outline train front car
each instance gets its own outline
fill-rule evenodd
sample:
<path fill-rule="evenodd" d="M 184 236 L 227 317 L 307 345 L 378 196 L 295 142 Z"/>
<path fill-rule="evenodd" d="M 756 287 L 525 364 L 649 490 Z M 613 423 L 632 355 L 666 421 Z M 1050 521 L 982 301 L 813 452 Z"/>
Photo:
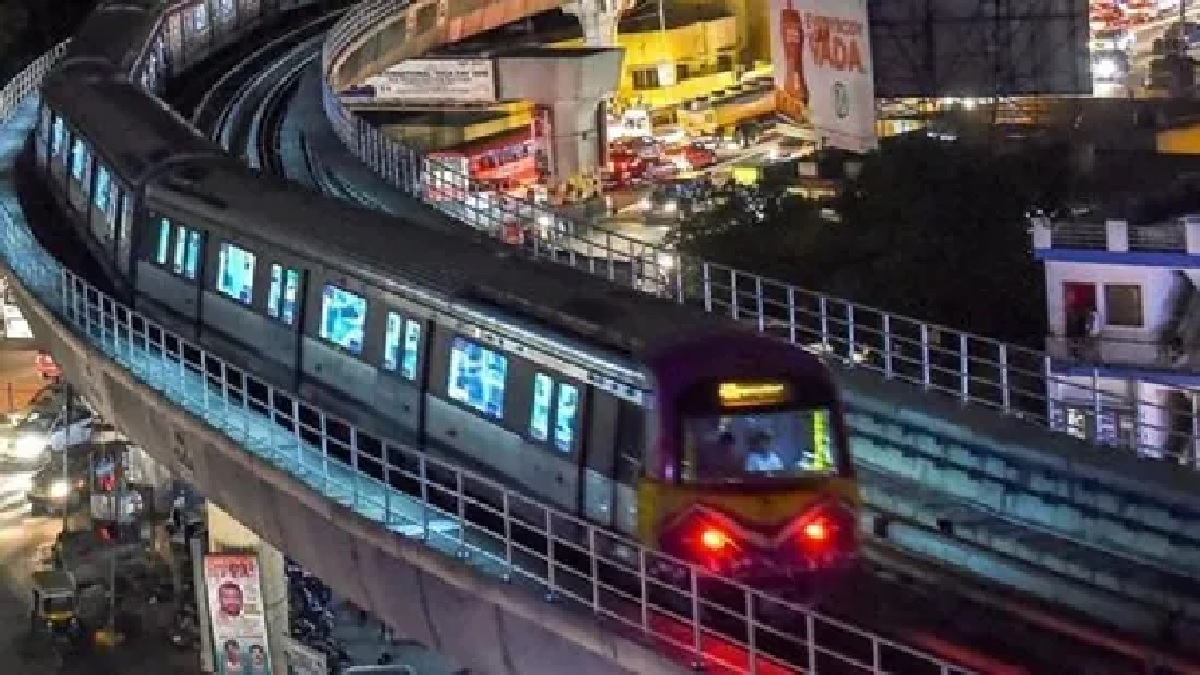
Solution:
<path fill-rule="evenodd" d="M 639 488 L 639 535 L 669 555 L 695 563 L 717 575 L 796 601 L 814 602 L 856 566 L 858 559 L 858 494 L 838 389 L 828 368 L 815 356 L 788 344 L 739 333 L 715 335 L 670 347 L 647 363 L 656 381 L 657 432 Z"/>

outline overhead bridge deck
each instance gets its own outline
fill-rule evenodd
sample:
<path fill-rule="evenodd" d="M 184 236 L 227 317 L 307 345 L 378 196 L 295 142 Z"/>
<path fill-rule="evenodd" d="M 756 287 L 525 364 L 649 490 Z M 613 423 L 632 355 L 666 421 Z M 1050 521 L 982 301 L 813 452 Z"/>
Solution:
<path fill-rule="evenodd" d="M 535 205 L 503 206 L 472 210 L 462 204 L 426 200 L 435 210 L 481 228 L 514 219 L 562 223 L 558 230 L 572 233 L 540 247 L 536 253 L 680 298 L 796 343 L 826 349 L 849 365 L 865 354 L 859 367 L 842 369 L 857 459 L 873 467 L 917 479 L 984 506 L 1094 544 L 1120 549 L 1200 574 L 1200 458 L 1194 451 L 1179 461 L 1153 461 L 1123 448 L 1097 446 L 1049 428 L 1045 376 L 1059 368 L 1046 355 L 884 313 L 664 250 L 612 233 L 602 233 Z M 335 93 L 402 60 L 558 7 L 587 16 L 603 3 L 554 0 L 369 0 L 339 22 L 327 38 L 323 64 L 326 76 L 325 106 L 332 124 L 351 151 L 398 190 L 424 198 L 431 191 L 411 180 L 421 169 L 405 165 L 412 153 L 339 104 Z M 1061 387 L 1077 387 L 1086 407 L 1098 407 L 1106 397 L 1063 379 Z M 631 254 L 650 270 L 641 273 L 628 264 Z M 1141 431 L 1168 431 L 1149 422 Z M 470 182 L 463 176 L 453 186 L 461 190 Z"/>

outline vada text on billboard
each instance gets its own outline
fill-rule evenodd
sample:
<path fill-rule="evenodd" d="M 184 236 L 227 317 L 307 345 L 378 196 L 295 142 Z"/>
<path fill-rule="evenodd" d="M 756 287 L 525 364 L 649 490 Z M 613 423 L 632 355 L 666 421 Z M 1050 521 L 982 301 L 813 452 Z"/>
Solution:
<path fill-rule="evenodd" d="M 845 0 L 839 3 L 830 3 L 817 0 L 772 0 L 771 22 L 772 36 L 772 53 L 779 111 L 790 119 L 809 121 L 819 145 L 864 153 L 877 147 L 874 92 L 866 0 Z"/>

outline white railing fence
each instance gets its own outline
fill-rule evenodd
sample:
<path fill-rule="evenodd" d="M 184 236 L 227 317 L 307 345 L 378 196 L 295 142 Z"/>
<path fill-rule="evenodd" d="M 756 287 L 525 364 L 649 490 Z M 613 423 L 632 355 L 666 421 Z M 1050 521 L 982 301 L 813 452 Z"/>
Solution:
<path fill-rule="evenodd" d="M 544 593 L 589 609 L 615 629 L 640 635 L 692 662 L 740 673 L 778 672 L 779 667 L 810 672 L 949 674 L 968 672 L 949 663 L 832 618 L 766 596 L 624 540 L 581 519 L 536 503 L 496 482 L 387 439 L 378 438 L 270 386 L 117 302 L 68 270 L 39 245 L 22 219 L 6 209 L 0 215 L 0 255 L 34 298 L 94 346 L 182 408 L 315 489 L 404 535 L 420 538 L 442 550 L 461 554 L 517 583 L 533 584 Z M 4 88 L 0 120 L 9 121 L 21 103 L 29 99 L 44 74 L 63 53 L 62 45 L 39 59 Z M 683 583 L 666 583 L 649 571 L 666 564 L 683 571 Z"/>
<path fill-rule="evenodd" d="M 514 227 L 525 233 L 523 244 L 531 254 L 599 274 L 619 283 L 724 315 L 760 331 L 839 359 L 846 366 L 868 369 L 890 379 L 902 381 L 1061 432 L 1068 432 L 1101 445 L 1129 448 L 1145 458 L 1165 458 L 1200 469 L 1194 429 L 1200 429 L 1200 414 L 1168 407 L 1162 392 L 1150 396 L 1128 393 L 1124 383 L 1105 388 L 1102 368 L 1053 357 L 1047 353 L 901 316 L 683 254 L 675 250 L 585 224 L 579 224 L 550 207 L 495 193 L 492 189 L 386 135 L 346 108 L 329 83 L 329 69 L 337 67 L 356 38 L 409 4 L 404 0 L 367 0 L 348 12 L 329 32 L 323 50 L 325 111 L 340 138 L 353 154 L 394 187 L 467 224 L 508 240 Z"/>

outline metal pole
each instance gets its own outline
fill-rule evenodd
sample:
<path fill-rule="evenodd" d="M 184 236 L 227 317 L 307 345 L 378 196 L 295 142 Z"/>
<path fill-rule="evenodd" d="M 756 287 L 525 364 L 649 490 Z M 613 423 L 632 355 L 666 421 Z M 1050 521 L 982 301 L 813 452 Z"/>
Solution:
<path fill-rule="evenodd" d="M 70 420 L 71 402 L 73 393 L 69 382 L 64 382 L 64 392 L 63 405 L 61 414 L 64 434 L 64 442 L 61 454 L 62 467 L 60 479 L 69 485 L 70 480 L 68 462 L 68 452 L 70 444 Z M 68 524 L 70 499 L 68 495 L 62 502 L 62 529 L 64 533 L 69 531 Z M 53 439 L 53 427 L 52 425 L 50 443 Z M 51 447 L 51 457 L 54 449 Z"/>

